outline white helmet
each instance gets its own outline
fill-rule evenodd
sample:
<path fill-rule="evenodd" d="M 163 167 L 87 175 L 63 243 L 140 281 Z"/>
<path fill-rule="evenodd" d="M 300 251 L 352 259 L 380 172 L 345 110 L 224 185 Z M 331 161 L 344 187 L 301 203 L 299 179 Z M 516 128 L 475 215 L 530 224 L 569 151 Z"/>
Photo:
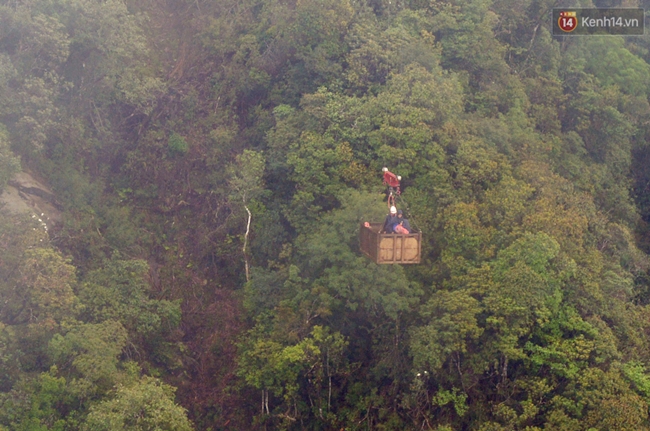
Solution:
<path fill-rule="evenodd" d="M 387 167 L 383 167 L 382 170 L 382 172 L 387 172 L 388 170 L 388 168 Z"/>
<path fill-rule="evenodd" d="M 395 206 L 391 206 L 390 209 L 390 213 L 392 214 L 396 214 L 397 212 L 396 208 Z"/>

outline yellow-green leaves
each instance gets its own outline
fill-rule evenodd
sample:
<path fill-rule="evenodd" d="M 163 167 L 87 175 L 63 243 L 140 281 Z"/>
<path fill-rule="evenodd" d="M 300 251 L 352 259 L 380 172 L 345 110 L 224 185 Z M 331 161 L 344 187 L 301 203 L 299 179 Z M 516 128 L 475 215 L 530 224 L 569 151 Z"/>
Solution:
<path fill-rule="evenodd" d="M 96 385 L 105 391 L 115 382 L 118 376 L 117 364 L 127 341 L 127 330 L 117 321 L 106 321 L 98 324 L 79 324 L 64 335 L 56 334 L 49 343 L 49 353 L 52 358 L 66 376 L 85 392 L 94 393 L 98 388 L 92 385 Z"/>
<path fill-rule="evenodd" d="M 20 169 L 20 159 L 14 155 L 10 147 L 9 135 L 5 127 L 0 123 L 0 194 L 4 189 L 4 188 L 15 173 L 17 173 Z M 0 57 L 0 64 L 2 60 Z"/>
<path fill-rule="evenodd" d="M 314 395 L 320 397 L 327 396 L 323 391 L 323 385 L 331 384 L 330 377 L 342 373 L 345 362 L 343 351 L 347 345 L 345 338 L 338 333 L 333 333 L 328 329 L 318 325 L 313 327 L 309 336 L 292 345 L 285 345 L 277 341 L 263 337 L 254 339 L 242 345 L 242 353 L 239 360 L 240 374 L 248 384 L 256 388 L 270 391 L 290 405 L 301 390 L 313 391 Z"/>
<path fill-rule="evenodd" d="M 235 163 L 228 167 L 229 183 L 234 195 L 233 199 L 246 205 L 251 199 L 255 199 L 262 191 L 265 160 L 263 155 L 258 152 L 250 150 L 245 150 L 242 154 L 238 155 Z"/>
<path fill-rule="evenodd" d="M 21 276 L 17 287 L 22 288 L 27 299 L 26 304 L 17 319 L 30 324 L 36 324 L 52 328 L 65 323 L 69 323 L 74 320 L 77 310 L 78 301 L 71 286 L 75 283 L 75 268 L 58 253 L 51 249 L 33 249 L 24 251 L 23 264 L 20 269 Z"/>
<path fill-rule="evenodd" d="M 174 402 L 174 396 L 175 388 L 163 383 L 158 379 L 150 377 L 144 377 L 135 383 L 125 386 L 119 385 L 112 398 L 99 402 L 92 407 L 84 423 L 80 429 L 84 431 L 190 431 L 194 428 L 188 419 L 186 410 Z"/>
<path fill-rule="evenodd" d="M 414 366 L 416 370 L 438 371 L 452 354 L 465 354 L 468 350 L 467 343 L 476 341 L 483 332 L 477 321 L 477 316 L 482 311 L 478 301 L 466 292 L 460 291 L 451 292 L 442 290 L 434 293 L 433 297 L 423 306 L 420 313 L 430 324 L 416 329 L 411 333 L 411 353 L 414 358 Z"/>
<path fill-rule="evenodd" d="M 85 320 L 92 323 L 101 323 L 107 321 L 113 321 L 120 322 L 123 327 L 127 329 L 132 339 L 160 334 L 177 326 L 180 320 L 180 305 L 176 302 L 149 298 L 149 287 L 147 281 L 148 264 L 140 260 L 122 260 L 118 255 L 114 255 L 112 259 L 106 261 L 103 268 L 90 272 L 85 278 L 79 290 L 79 296 L 84 305 L 81 316 Z"/>
<path fill-rule="evenodd" d="M 4 305 L 0 310 L 0 321 L 9 325 L 27 325 L 47 331 L 56 330 L 75 321 L 78 310 L 78 301 L 72 288 L 76 285 L 76 270 L 67 259 L 50 246 L 47 234 L 37 220 L 36 215 L 30 217 L 26 215 L 17 216 L 4 213 L 0 225 L 0 241 L 4 242 L 0 254 L 0 297 Z"/>

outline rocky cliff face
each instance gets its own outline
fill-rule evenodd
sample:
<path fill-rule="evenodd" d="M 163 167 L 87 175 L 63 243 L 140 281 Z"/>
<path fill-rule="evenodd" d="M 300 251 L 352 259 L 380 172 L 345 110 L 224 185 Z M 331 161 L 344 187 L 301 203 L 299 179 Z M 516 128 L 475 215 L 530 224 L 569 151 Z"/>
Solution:
<path fill-rule="evenodd" d="M 61 214 L 62 208 L 57 202 L 55 196 L 49 189 L 49 188 L 34 178 L 27 172 L 19 172 L 9 182 L 0 196 L 0 207 L 14 214 L 23 213 L 30 213 L 39 218 L 46 228 L 49 225 L 61 223 L 62 219 Z"/>

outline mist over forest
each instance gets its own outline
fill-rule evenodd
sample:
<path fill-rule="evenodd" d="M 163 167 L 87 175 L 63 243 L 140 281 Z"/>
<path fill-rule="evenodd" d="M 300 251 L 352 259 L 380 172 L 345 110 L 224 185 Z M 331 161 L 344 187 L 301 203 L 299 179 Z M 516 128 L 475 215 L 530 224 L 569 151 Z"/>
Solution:
<path fill-rule="evenodd" d="M 0 0 L 0 431 L 381 430 L 490 431 L 650 431 L 650 36 L 553 36 L 553 7 L 650 7 L 646 0 L 217 0 Z M 360 250 L 359 233 L 363 222 L 383 222 L 388 212 L 382 167 L 403 177 L 397 206 L 422 237 L 419 265 L 377 264 Z"/>

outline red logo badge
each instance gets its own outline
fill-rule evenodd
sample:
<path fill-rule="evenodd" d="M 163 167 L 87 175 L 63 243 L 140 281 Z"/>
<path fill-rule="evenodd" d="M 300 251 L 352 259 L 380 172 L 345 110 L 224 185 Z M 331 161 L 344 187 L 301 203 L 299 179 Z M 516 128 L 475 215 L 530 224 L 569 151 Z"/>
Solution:
<path fill-rule="evenodd" d="M 558 20 L 558 25 L 561 30 L 565 32 L 570 32 L 574 30 L 577 26 L 577 15 L 575 11 L 561 11 Z"/>

